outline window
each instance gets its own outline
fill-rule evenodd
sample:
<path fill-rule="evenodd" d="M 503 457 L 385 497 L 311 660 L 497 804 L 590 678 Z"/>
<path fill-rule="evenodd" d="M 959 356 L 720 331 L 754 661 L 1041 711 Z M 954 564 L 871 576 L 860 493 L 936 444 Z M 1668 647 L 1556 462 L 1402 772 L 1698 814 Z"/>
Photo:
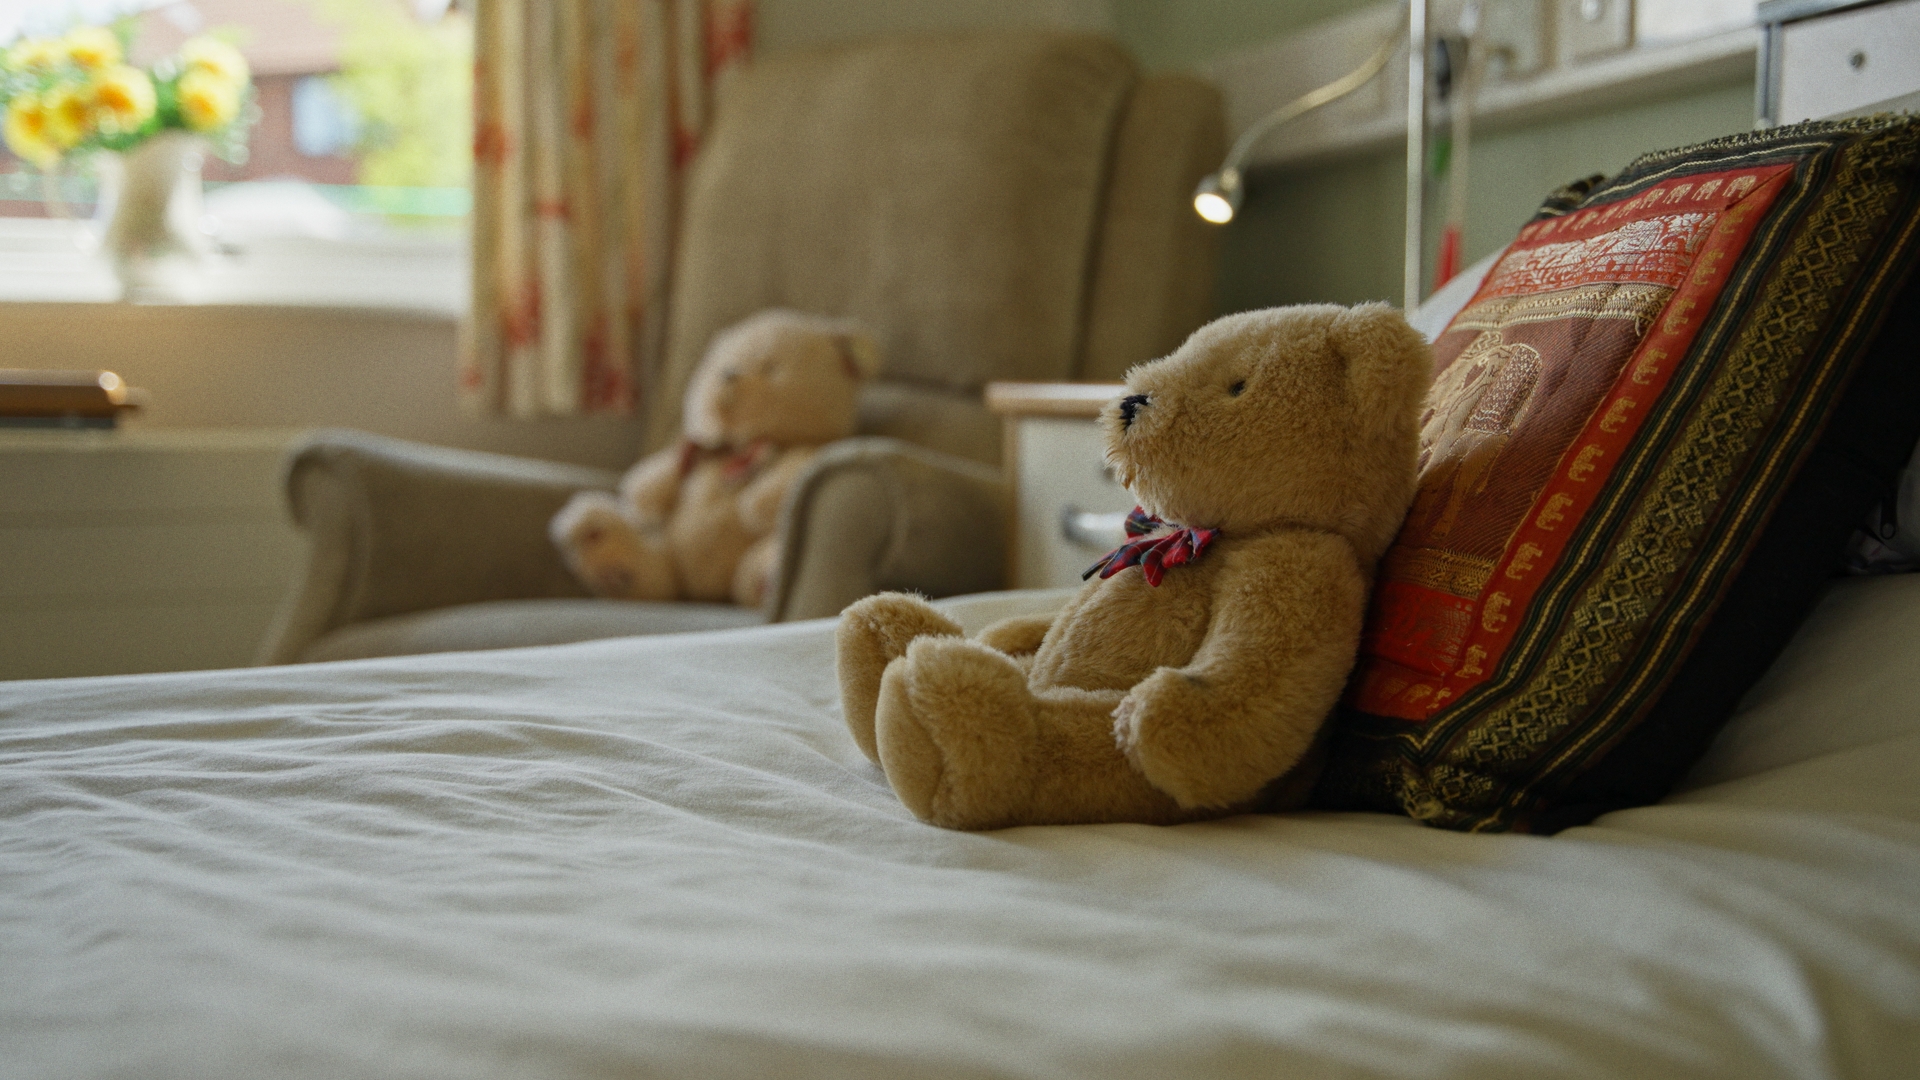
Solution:
<path fill-rule="evenodd" d="M 318 158 L 339 156 L 350 153 L 360 137 L 360 114 L 326 76 L 308 75 L 298 79 L 292 86 L 291 115 L 292 137 L 295 148 L 304 156 Z"/>
<path fill-rule="evenodd" d="M 143 67 L 170 55 L 192 36 L 215 32 L 236 44 L 252 67 L 252 125 L 238 154 L 204 161 L 205 216 L 200 220 L 217 253 L 203 270 L 212 299 L 447 307 L 464 305 L 465 217 L 469 208 L 471 35 L 467 13 L 446 0 L 82 0 L 0 0 L 0 43 L 118 19 L 132 39 L 128 60 Z M 102 299 L 116 294 L 111 274 L 84 252 L 98 191 L 92 161 L 76 156 L 46 176 L 0 148 L 0 299 Z"/>

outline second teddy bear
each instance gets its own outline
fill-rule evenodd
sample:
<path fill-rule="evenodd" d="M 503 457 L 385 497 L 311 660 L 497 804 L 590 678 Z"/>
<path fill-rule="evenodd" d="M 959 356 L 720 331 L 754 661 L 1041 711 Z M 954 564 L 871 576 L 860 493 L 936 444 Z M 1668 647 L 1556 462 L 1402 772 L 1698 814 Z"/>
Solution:
<path fill-rule="evenodd" d="M 849 321 L 769 309 L 717 334 L 690 380 L 684 407 L 684 440 L 643 459 L 624 475 L 618 493 L 580 492 L 554 517 L 549 532 L 571 570 L 597 596 L 626 599 L 719 601 L 757 607 L 765 600 L 776 554 L 774 530 L 785 493 L 820 448 L 853 432 L 858 387 L 877 371 L 879 356 L 873 340 Z"/>
<path fill-rule="evenodd" d="M 1198 331 L 1174 354 L 1129 371 L 1125 395 L 1102 413 L 1109 461 L 1139 501 L 1138 536 L 1088 571 L 1099 574 L 1056 616 L 1006 620 L 967 640 L 958 625 L 917 597 L 885 593 L 852 604 L 841 617 L 837 656 L 843 706 L 851 734 L 914 814 L 937 825 L 973 829 L 1029 824 L 1120 821 L 1166 823 L 1248 809 L 1298 805 L 1315 779 L 1309 753 L 1353 666 L 1374 566 L 1398 530 L 1415 487 L 1418 411 L 1431 374 L 1431 350 L 1395 309 L 1376 304 L 1350 309 L 1316 305 L 1224 317 Z"/>

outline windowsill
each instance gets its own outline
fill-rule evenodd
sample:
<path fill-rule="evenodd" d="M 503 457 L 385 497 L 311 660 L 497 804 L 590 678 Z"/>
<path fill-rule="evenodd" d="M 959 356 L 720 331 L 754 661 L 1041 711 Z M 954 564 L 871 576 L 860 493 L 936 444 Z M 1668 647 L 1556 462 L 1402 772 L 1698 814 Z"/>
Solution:
<path fill-rule="evenodd" d="M 336 239 L 281 237 L 250 240 L 230 254 L 209 254 L 181 304 L 187 306 L 257 306 L 397 311 L 450 319 L 462 318 L 469 306 L 468 246 L 463 238 L 397 233 L 389 236 Z M 121 289 L 104 259 L 86 249 L 91 227 L 86 221 L 0 217 L 0 303 L 120 303 Z"/>

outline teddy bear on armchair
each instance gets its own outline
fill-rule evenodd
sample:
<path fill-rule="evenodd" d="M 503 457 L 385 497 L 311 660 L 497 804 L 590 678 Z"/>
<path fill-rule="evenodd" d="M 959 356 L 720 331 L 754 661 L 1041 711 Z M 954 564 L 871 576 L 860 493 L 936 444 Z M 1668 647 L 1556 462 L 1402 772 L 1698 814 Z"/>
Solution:
<path fill-rule="evenodd" d="M 1174 354 L 1129 371 L 1125 395 L 1102 412 L 1109 462 L 1140 503 L 1128 530 L 1140 534 L 1089 570 L 1093 579 L 1055 616 L 1005 620 L 967 640 L 958 625 L 915 596 L 882 593 L 849 606 L 838 630 L 838 670 L 845 718 L 855 740 L 914 814 L 934 824 L 965 829 L 1076 822 L 1170 822 L 1300 804 L 1317 775 L 1316 737 L 1340 695 L 1355 658 L 1373 570 L 1398 529 L 1415 489 L 1418 413 L 1431 376 L 1431 350 L 1394 308 L 1374 304 L 1273 309 L 1224 317 L 1196 331 Z"/>
<path fill-rule="evenodd" d="M 640 461 L 623 477 L 618 493 L 584 492 L 575 495 L 551 521 L 549 532 L 571 571 L 597 596 L 623 599 L 728 602 L 759 607 L 768 593 L 777 551 L 775 525 L 785 494 L 822 446 L 853 433 L 858 389 L 879 367 L 878 349 L 870 337 L 850 322 L 777 309 L 760 312 L 716 335 L 690 380 L 684 406 L 683 440 Z"/>

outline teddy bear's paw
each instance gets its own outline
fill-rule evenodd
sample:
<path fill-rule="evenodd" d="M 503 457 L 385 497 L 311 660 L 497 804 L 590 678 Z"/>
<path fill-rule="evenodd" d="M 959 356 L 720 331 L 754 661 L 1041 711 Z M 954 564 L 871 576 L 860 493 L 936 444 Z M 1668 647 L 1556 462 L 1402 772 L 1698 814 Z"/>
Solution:
<path fill-rule="evenodd" d="M 1129 691 L 1113 711 L 1113 733 L 1116 746 L 1151 785 L 1173 798 L 1184 809 L 1222 808 L 1240 801 L 1249 793 L 1224 789 L 1232 783 L 1219 772 L 1219 750 L 1212 737 L 1226 718 L 1198 680 L 1176 669 L 1162 668 Z"/>
<path fill-rule="evenodd" d="M 582 492 L 575 495 L 551 521 L 549 533 L 569 567 L 582 583 L 597 596 L 630 599 L 671 599 L 676 589 L 667 560 L 637 533 L 612 495 L 602 492 Z"/>
<path fill-rule="evenodd" d="M 1253 699 L 1228 687 L 1219 686 L 1181 670 L 1163 667 L 1130 690 L 1113 712 L 1113 739 L 1138 774 L 1185 810 L 1216 811 L 1246 806 L 1260 795 L 1262 788 L 1298 763 L 1311 744 L 1323 710 L 1313 709 L 1310 721 L 1288 724 L 1276 701 Z"/>
<path fill-rule="evenodd" d="M 870 760 L 880 763 L 875 734 L 875 714 L 882 676 L 888 664 L 904 654 L 915 639 L 924 636 L 959 636 L 963 629 L 918 597 L 901 593 L 881 593 L 856 602 L 843 610 L 836 636 L 836 661 L 843 711 L 851 736 Z"/>
<path fill-rule="evenodd" d="M 735 603 L 741 606 L 756 609 L 764 606 L 772 586 L 779 550 L 771 536 L 758 542 L 744 554 L 736 568 L 730 592 Z"/>
<path fill-rule="evenodd" d="M 1135 694 L 1130 694 L 1121 700 L 1112 713 L 1114 739 L 1116 746 L 1136 769 L 1140 767 L 1136 755 L 1142 709 L 1141 698 Z"/>
<path fill-rule="evenodd" d="M 975 639 L 1011 656 L 1030 656 L 1040 648 L 1054 620 L 1052 615 L 1016 616 L 993 623 L 980 631 Z"/>
<path fill-rule="evenodd" d="M 881 762 L 897 795 L 919 818 L 948 828 L 983 829 L 1018 824 L 1032 799 L 1037 736 L 1034 703 L 1021 670 L 1010 658 L 982 644 L 957 637 L 925 637 L 913 642 L 905 655 L 888 665 L 882 678 L 876 716 L 876 739 Z"/>

